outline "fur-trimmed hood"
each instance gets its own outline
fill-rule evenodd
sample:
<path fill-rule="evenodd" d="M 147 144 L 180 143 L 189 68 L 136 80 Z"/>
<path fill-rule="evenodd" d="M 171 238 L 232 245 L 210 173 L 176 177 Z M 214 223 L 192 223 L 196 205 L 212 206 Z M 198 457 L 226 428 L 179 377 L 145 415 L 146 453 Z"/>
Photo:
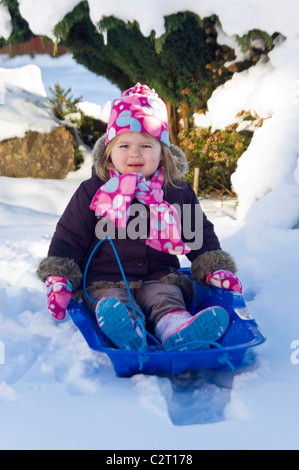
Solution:
<path fill-rule="evenodd" d="M 177 146 L 170 144 L 170 151 L 175 158 L 177 167 L 179 171 L 181 178 L 188 173 L 189 169 L 187 158 L 184 152 Z M 106 148 L 105 143 L 105 135 L 104 135 L 98 139 L 94 146 L 93 151 L 93 160 L 94 166 L 96 169 L 97 164 L 104 153 Z"/>

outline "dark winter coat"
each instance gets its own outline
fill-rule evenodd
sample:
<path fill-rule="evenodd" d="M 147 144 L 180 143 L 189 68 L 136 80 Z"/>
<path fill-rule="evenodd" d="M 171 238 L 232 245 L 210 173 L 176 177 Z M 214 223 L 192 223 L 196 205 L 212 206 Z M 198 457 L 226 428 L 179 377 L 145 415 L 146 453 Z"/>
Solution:
<path fill-rule="evenodd" d="M 105 183 L 95 174 L 88 180 L 81 184 L 71 199 L 57 225 L 49 250 L 47 258 L 40 263 L 38 274 L 43 281 L 50 275 L 67 277 L 72 284 L 74 291 L 82 288 L 82 275 L 89 257 L 99 240 L 96 235 L 95 231 L 98 220 L 93 210 L 89 209 L 90 203 L 100 186 Z M 135 240 L 123 239 L 123 232 L 116 231 L 116 239 L 113 240 L 128 281 L 136 287 L 146 280 L 160 280 L 167 283 L 179 284 L 183 291 L 189 291 L 186 282 L 178 272 L 180 265 L 177 256 L 155 250 L 145 244 L 149 227 L 147 223 L 147 233 L 143 234 L 141 238 Z M 165 201 L 180 207 L 183 215 L 183 206 L 187 204 L 192 205 L 190 230 L 194 232 L 196 212 L 201 212 L 203 224 L 203 239 L 201 247 L 191 251 L 187 256 L 192 263 L 192 274 L 196 281 L 204 284 L 206 275 L 212 270 L 224 268 L 235 271 L 234 261 L 228 254 L 222 251 L 212 224 L 202 212 L 195 193 L 188 183 L 181 181 L 178 188 L 169 185 L 164 192 Z M 122 277 L 112 248 L 108 240 L 101 244 L 92 259 L 87 273 L 87 285 L 91 291 L 94 287 L 112 285 L 122 285 Z M 176 147 L 172 146 L 171 151 L 176 155 L 180 169 L 186 169 L 186 159 L 181 150 Z M 101 139 L 94 149 L 95 165 L 103 149 Z M 149 209 L 143 206 L 144 213 L 148 220 Z M 191 240 L 186 240 L 183 229 L 182 236 L 183 241 L 188 244 Z M 130 216 L 127 225 L 135 218 Z M 184 229 L 184 220 L 182 216 L 181 222 Z M 184 292 L 186 296 L 190 295 L 190 291 Z"/>

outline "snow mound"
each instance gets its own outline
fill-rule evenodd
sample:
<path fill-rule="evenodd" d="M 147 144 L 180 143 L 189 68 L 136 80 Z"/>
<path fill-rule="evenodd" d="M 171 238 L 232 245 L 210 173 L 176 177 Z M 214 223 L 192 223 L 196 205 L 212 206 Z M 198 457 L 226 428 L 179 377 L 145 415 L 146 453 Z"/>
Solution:
<path fill-rule="evenodd" d="M 12 32 L 12 30 L 11 17 L 8 9 L 5 5 L 1 4 L 0 5 L 0 38 L 2 38 L 2 37 L 7 40 L 10 36 Z"/>
<path fill-rule="evenodd" d="M 262 59 L 256 65 L 245 71 L 234 74 L 231 80 L 216 89 L 208 102 L 208 112 L 203 115 L 195 115 L 195 125 L 206 127 L 211 126 L 213 130 L 224 128 L 232 123 L 238 123 L 239 119 L 236 115 L 243 111 L 249 111 L 264 120 L 262 127 L 256 129 L 251 144 L 239 160 L 236 172 L 232 177 L 232 184 L 238 196 L 238 205 L 237 212 L 239 220 L 244 220 L 262 226 L 272 225 L 277 227 L 292 228 L 299 222 L 299 188 L 296 171 L 298 167 L 299 145 L 299 136 L 297 128 L 299 117 L 299 40 L 288 40 L 276 46 L 270 53 L 268 62 Z"/>
<path fill-rule="evenodd" d="M 28 66 L 19 67 L 12 69 L 0 68 L 0 80 L 2 83 L 11 85 L 19 88 L 30 93 L 44 97 L 47 96 L 42 79 L 41 72 L 40 68 L 35 65 L 26 65 Z"/>
<path fill-rule="evenodd" d="M 50 132 L 54 127 L 59 125 L 59 121 L 55 117 L 52 109 L 48 101 L 41 77 L 41 73 L 39 67 L 32 65 L 28 65 L 20 68 L 10 69 L 0 68 L 0 83 L 2 83 L 2 98 L 0 106 L 0 141 L 16 137 L 23 138 L 28 130 L 46 133 Z"/>

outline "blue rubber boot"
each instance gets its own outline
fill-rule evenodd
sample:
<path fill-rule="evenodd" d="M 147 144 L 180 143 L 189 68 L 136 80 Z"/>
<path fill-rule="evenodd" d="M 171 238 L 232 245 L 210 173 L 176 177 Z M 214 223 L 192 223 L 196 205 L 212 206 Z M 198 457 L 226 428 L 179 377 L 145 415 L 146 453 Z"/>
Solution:
<path fill-rule="evenodd" d="M 209 347 L 209 344 L 203 342 L 216 342 L 222 337 L 228 328 L 230 320 L 228 313 L 222 307 L 215 306 L 204 310 L 195 315 L 185 322 L 178 326 L 169 334 L 164 338 L 162 343 L 164 351 L 177 350 L 179 351 L 188 350 L 204 349 Z"/>
<path fill-rule="evenodd" d="M 99 301 L 96 307 L 96 317 L 99 326 L 103 332 L 112 342 L 117 348 L 124 350 L 141 350 L 143 343 L 143 338 L 138 333 L 134 327 L 134 324 L 128 311 L 124 304 L 123 304 L 118 300 L 109 296 Z"/>

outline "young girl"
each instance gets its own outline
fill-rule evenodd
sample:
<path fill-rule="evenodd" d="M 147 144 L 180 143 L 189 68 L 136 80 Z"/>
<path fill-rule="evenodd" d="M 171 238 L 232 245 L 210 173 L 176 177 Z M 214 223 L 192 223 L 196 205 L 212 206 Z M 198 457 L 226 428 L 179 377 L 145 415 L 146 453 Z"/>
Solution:
<path fill-rule="evenodd" d="M 197 197 L 190 186 L 181 179 L 188 169 L 185 156 L 181 150 L 169 143 L 167 113 L 165 105 L 155 92 L 144 85 L 137 84 L 113 102 L 106 135 L 97 142 L 94 149 L 94 175 L 77 189 L 58 223 L 46 259 L 42 260 L 38 269 L 38 275 L 48 286 L 48 307 L 52 315 L 60 321 L 64 318 L 68 304 L 72 296 L 81 296 L 96 316 L 99 326 L 117 348 L 131 350 L 140 349 L 143 341 L 142 332 L 134 323 L 136 313 L 142 312 L 147 326 L 151 328 L 165 350 L 176 349 L 196 349 L 201 341 L 217 341 L 229 327 L 229 316 L 225 310 L 217 306 L 207 309 L 193 316 L 187 311 L 193 296 L 193 283 L 179 270 L 180 266 L 178 255 L 186 255 L 192 263 L 191 272 L 194 280 L 202 285 L 212 284 L 241 291 L 240 281 L 233 274 L 236 270 L 235 262 L 230 255 L 222 250 L 212 225 L 201 210 Z M 130 288 L 134 305 L 130 304 L 130 298 L 112 247 L 108 239 L 103 242 L 92 257 L 86 278 L 87 296 L 82 291 L 82 277 L 87 261 L 100 239 L 104 239 L 107 234 L 112 238 Z"/>

